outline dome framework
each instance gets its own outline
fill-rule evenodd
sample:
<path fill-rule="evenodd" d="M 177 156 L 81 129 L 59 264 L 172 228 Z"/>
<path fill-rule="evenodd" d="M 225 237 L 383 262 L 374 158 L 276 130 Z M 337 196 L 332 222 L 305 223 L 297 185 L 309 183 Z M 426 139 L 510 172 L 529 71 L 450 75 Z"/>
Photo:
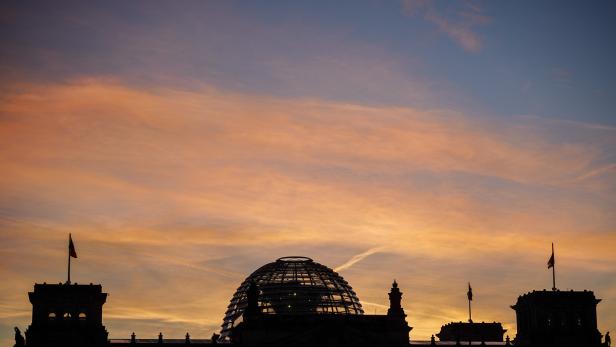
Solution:
<path fill-rule="evenodd" d="M 261 312 L 265 314 L 364 314 L 363 308 L 356 294 L 351 287 L 340 275 L 329 268 L 306 257 L 293 256 L 280 258 L 259 268 L 244 280 L 233 296 L 226 312 L 222 327 L 221 338 L 227 337 L 236 320 L 241 317 L 247 305 L 247 293 L 250 283 L 254 282 L 258 286 L 260 293 L 258 302 Z"/>

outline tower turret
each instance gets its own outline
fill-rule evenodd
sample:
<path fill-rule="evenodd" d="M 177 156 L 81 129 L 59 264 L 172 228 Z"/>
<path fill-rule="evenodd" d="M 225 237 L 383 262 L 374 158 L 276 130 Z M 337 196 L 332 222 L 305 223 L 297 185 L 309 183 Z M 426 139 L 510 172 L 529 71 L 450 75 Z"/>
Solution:
<path fill-rule="evenodd" d="M 555 345 L 565 347 L 588 346 L 586 347 L 599 346 L 601 342 L 601 335 L 597 328 L 596 306 L 602 300 L 596 299 L 592 291 L 548 291 L 544 290 L 528 293 L 519 297 L 516 304 L 511 307 L 516 311 L 517 325 L 517 334 L 514 341 L 516 346 Z"/>
<path fill-rule="evenodd" d="M 402 307 L 401 302 L 402 292 L 399 290 L 397 282 L 394 280 L 392 284 L 392 287 L 388 295 L 389 295 L 390 306 L 387 313 L 388 316 L 398 316 L 407 317 Z"/>
<path fill-rule="evenodd" d="M 33 306 L 32 317 L 32 322 L 25 334 L 27 346 L 106 346 L 108 333 L 102 323 L 102 307 L 106 300 L 107 293 L 102 293 L 102 285 L 54 284 L 47 284 L 35 284 L 34 291 L 29 293 L 29 299 Z"/>

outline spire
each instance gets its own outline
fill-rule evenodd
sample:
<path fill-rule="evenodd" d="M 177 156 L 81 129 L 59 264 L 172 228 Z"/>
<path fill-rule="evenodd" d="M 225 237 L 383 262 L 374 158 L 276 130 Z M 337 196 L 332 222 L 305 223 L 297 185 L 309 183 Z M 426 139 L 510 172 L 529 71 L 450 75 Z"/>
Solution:
<path fill-rule="evenodd" d="M 392 284 L 392 287 L 389 294 L 390 307 L 389 307 L 387 315 L 390 316 L 406 316 L 403 309 L 401 305 L 401 300 L 402 294 L 399 289 L 396 281 L 394 280 Z"/>

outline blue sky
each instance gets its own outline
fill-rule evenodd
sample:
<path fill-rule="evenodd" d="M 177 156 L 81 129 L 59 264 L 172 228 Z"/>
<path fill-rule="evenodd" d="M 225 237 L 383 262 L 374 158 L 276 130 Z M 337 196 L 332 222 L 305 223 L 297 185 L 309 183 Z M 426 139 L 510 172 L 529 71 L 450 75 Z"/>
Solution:
<path fill-rule="evenodd" d="M 2 64 L 4 69 L 33 79 L 64 80 L 83 75 L 110 75 L 133 81 L 174 84 L 207 83 L 227 89 L 294 97 L 314 97 L 365 103 L 462 107 L 493 116 L 533 115 L 614 125 L 613 109 L 616 98 L 610 82 L 614 80 L 616 53 L 609 34 L 615 32 L 613 3 L 601 2 L 590 6 L 580 2 L 537 2 L 532 4 L 404 1 L 330 2 L 185 2 L 181 4 L 113 1 L 99 4 L 65 3 L 9 3 L 4 5 Z M 432 96 L 419 99 L 406 88 L 427 90 Z M 380 88 L 363 85 L 370 79 Z"/>

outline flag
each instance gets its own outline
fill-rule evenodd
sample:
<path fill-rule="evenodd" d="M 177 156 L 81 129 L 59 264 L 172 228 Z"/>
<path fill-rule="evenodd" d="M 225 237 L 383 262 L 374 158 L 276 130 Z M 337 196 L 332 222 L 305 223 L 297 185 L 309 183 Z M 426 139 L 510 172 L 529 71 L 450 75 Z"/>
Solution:
<path fill-rule="evenodd" d="M 549 268 L 553 268 L 555 264 L 554 251 L 552 248 L 552 253 L 550 258 L 549 259 L 547 264 L 548 268 L 549 270 Z"/>
<path fill-rule="evenodd" d="M 75 258 L 77 258 L 77 256 L 74 244 L 72 240 L 72 238 L 70 234 L 69 235 L 69 256 Z"/>
<path fill-rule="evenodd" d="M 472 294 L 472 289 L 470 283 L 468 283 L 468 289 L 467 296 L 469 301 L 472 301 L 473 293 Z"/>

